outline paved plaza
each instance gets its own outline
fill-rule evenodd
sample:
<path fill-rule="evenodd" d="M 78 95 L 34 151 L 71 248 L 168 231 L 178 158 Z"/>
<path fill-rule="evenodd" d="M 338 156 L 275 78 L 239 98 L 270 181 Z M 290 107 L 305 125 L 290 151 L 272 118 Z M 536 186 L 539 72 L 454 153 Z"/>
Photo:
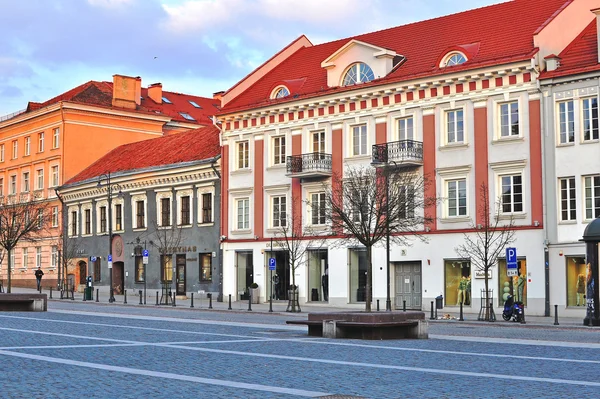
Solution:
<path fill-rule="evenodd" d="M 430 321 L 430 340 L 383 341 L 331 340 L 306 336 L 306 327 L 285 325 L 285 320 L 307 316 L 282 312 L 282 305 L 278 304 L 274 313 L 268 313 L 262 304 L 258 310 L 235 309 L 177 308 L 50 300 L 47 313 L 0 312 L 0 398 L 259 398 L 320 397 L 409 398 L 600 398 L 600 329 L 582 328 L 574 319 L 555 327 L 547 318 L 532 318 L 527 324 Z"/>

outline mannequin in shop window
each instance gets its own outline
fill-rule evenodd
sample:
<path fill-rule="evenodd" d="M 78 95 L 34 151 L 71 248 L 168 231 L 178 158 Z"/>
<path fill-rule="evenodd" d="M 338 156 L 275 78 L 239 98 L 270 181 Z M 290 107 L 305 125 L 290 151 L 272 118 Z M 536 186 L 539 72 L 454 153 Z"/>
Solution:
<path fill-rule="evenodd" d="M 459 282 L 458 287 L 458 294 L 457 301 L 456 305 L 458 306 L 461 303 L 465 304 L 467 288 L 467 280 L 466 276 L 462 276 Z"/>
<path fill-rule="evenodd" d="M 585 297 L 585 288 L 586 282 L 585 275 L 583 274 L 579 274 L 577 278 L 576 291 L 576 306 L 583 306 L 585 303 L 584 299 Z"/>
<path fill-rule="evenodd" d="M 275 288 L 274 291 L 274 298 L 275 300 L 279 300 L 280 298 L 280 279 L 278 275 L 276 273 L 273 277 L 273 283 Z"/>
<path fill-rule="evenodd" d="M 464 305 L 471 305 L 471 276 L 468 276 L 467 279 L 466 284 L 465 295 L 466 297 Z"/>
<path fill-rule="evenodd" d="M 325 269 L 325 273 L 322 277 L 322 283 L 323 295 L 323 299 L 324 301 L 328 301 L 328 269 Z"/>
<path fill-rule="evenodd" d="M 526 279 L 526 275 L 522 272 L 520 268 L 519 267 L 518 272 L 519 274 L 516 283 L 516 301 L 519 302 L 524 302 L 524 290 Z"/>

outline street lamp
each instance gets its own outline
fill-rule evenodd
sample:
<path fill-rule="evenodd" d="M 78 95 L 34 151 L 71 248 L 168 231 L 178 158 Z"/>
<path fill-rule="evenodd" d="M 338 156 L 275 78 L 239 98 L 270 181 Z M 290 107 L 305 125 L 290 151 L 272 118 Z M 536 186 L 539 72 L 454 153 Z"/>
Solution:
<path fill-rule="evenodd" d="M 391 287 L 390 266 L 390 225 L 389 202 L 390 196 L 389 183 L 390 167 L 390 163 L 393 163 L 396 168 L 398 166 L 396 162 L 392 160 L 387 159 L 386 166 L 385 165 L 386 176 L 385 180 L 386 184 L 386 272 L 387 276 L 386 299 L 386 311 L 392 311 L 390 287 Z"/>
<path fill-rule="evenodd" d="M 111 176 L 109 171 L 108 173 L 100 175 L 98 178 L 98 182 L 97 187 L 99 188 L 106 187 L 107 191 L 108 205 L 108 233 L 109 241 L 108 258 L 109 278 L 110 290 L 109 303 L 115 302 L 113 287 L 112 255 L 112 195 L 113 191 L 118 191 L 117 197 L 122 197 L 122 191 L 121 186 L 116 183 L 111 183 Z"/>

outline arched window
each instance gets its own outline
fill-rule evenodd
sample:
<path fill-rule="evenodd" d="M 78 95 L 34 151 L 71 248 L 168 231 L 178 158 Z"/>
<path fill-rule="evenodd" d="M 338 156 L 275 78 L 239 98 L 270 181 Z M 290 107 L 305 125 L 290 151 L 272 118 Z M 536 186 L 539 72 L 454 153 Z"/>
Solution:
<path fill-rule="evenodd" d="M 344 76 L 342 85 L 344 86 L 368 82 L 374 80 L 374 74 L 371 68 L 367 64 L 363 63 L 355 63 L 347 70 Z"/>
<path fill-rule="evenodd" d="M 282 98 L 289 96 L 290 93 L 288 89 L 284 86 L 279 86 L 281 87 L 276 88 L 273 93 L 272 96 L 273 99 L 277 99 Z"/>
<path fill-rule="evenodd" d="M 462 54 L 457 52 L 449 54 L 446 58 L 445 61 L 442 66 L 446 66 L 446 67 L 459 65 L 466 62 L 467 61 L 466 57 Z"/>

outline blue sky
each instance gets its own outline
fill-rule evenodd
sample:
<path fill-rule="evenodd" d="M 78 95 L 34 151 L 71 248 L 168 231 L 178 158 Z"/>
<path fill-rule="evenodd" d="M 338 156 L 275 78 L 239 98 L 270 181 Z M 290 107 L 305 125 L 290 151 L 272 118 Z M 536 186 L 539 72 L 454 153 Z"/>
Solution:
<path fill-rule="evenodd" d="M 111 81 L 113 73 L 142 77 L 142 86 L 161 81 L 164 90 L 209 96 L 214 92 L 227 89 L 291 41 L 304 34 L 315 44 L 496 3 L 502 0 L 197 0 L 0 0 L 0 116 L 25 108 L 28 101 L 44 101 L 89 80 Z"/>

